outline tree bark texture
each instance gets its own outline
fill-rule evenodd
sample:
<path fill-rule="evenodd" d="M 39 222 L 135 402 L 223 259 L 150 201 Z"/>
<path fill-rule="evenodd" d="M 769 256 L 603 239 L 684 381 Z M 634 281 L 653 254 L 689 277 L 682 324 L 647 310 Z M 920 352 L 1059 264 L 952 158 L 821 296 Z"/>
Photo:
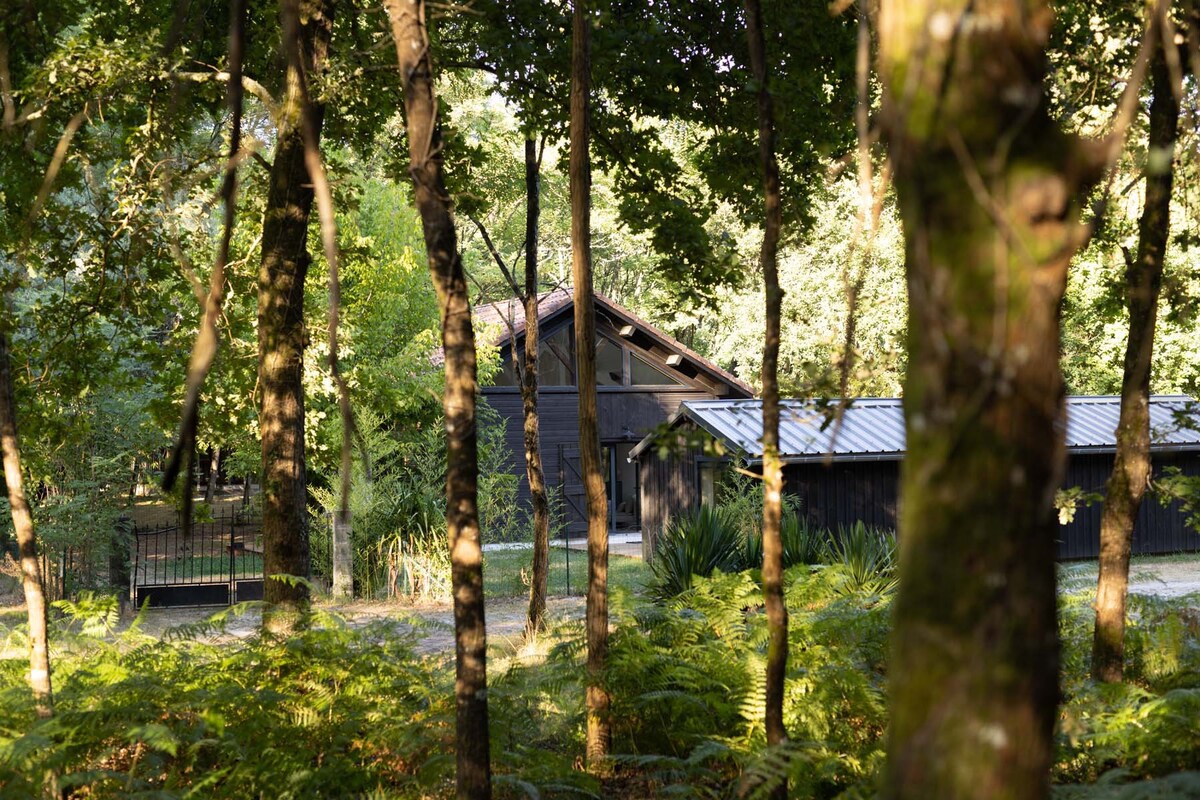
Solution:
<path fill-rule="evenodd" d="M 424 0 L 384 0 L 397 50 L 403 88 L 410 166 L 417 208 L 422 221 L 429 266 L 440 307 L 445 363 L 445 386 L 443 400 L 447 438 L 447 527 L 452 563 L 456 651 L 456 750 L 457 798 L 479 800 L 491 797 L 489 753 L 484 593 L 477 500 L 476 353 L 467 282 L 456 240 L 451 201 L 444 184 L 441 131 L 435 96 Z"/>
<path fill-rule="evenodd" d="M 525 145 L 526 222 L 524 291 L 523 297 L 525 324 L 524 358 L 521 391 L 523 409 L 525 458 L 530 491 L 534 539 L 531 585 L 526 630 L 527 637 L 543 631 L 548 589 L 550 514 L 540 443 L 538 404 L 539 377 L 538 260 L 540 201 L 539 161 L 536 142 L 527 138 Z"/>
<path fill-rule="evenodd" d="M 337 511 L 332 515 L 331 532 L 331 547 L 332 577 L 331 596 L 340 599 L 351 599 L 353 595 L 353 560 L 351 515 L 349 511 L 344 515 Z"/>
<path fill-rule="evenodd" d="M 781 532 L 783 474 L 779 448 L 779 391 L 777 379 L 782 293 L 778 277 L 777 254 L 782 217 L 779 168 L 775 156 L 775 124 L 773 102 L 769 89 L 761 8 L 758 0 L 745 0 L 750 61 L 758 98 L 760 162 L 762 173 L 764 201 L 764 234 L 760 256 L 765 292 L 765 334 L 761 381 L 762 388 L 764 505 L 763 510 L 763 558 L 762 575 L 764 603 L 768 626 L 768 649 L 765 680 L 765 730 L 768 745 L 781 744 L 787 737 L 783 716 L 784 687 L 788 654 L 788 617 L 782 585 L 783 571 L 783 552 Z M 787 796 L 786 782 L 773 795 L 781 800 Z"/>
<path fill-rule="evenodd" d="M 1082 198 L 1104 168 L 1100 150 L 1060 131 L 1046 111 L 1044 50 L 1053 20 L 1045 4 L 883 0 L 880 11 L 880 72 L 884 86 L 883 118 L 905 236 L 909 309 L 905 403 L 907 453 L 901 481 L 900 586 L 894 607 L 890 680 L 891 723 L 885 797 L 1046 798 L 1058 693 L 1054 497 L 1064 471 L 1064 389 L 1058 360 L 1060 306 L 1069 262 L 1088 234 L 1079 221 Z"/>
<path fill-rule="evenodd" d="M 1127 266 L 1126 285 L 1130 327 L 1125 354 L 1117 444 L 1113 468 L 1106 485 L 1100 532 L 1100 558 L 1092 662 L 1092 678 L 1107 682 L 1123 681 L 1126 603 L 1131 547 L 1135 521 L 1151 475 L 1149 398 L 1153 348 L 1158 307 L 1170 221 L 1174 150 L 1177 134 L 1179 107 L 1164 53 L 1160 45 L 1150 66 L 1152 101 L 1150 105 L 1146 189 L 1137 253 Z"/>
<path fill-rule="evenodd" d="M 28 614 L 30 652 L 30 684 L 34 697 L 36 714 L 43 719 L 52 716 L 53 704 L 48 641 L 47 607 L 32 517 L 23 482 L 10 357 L 6 332 L 0 330 L 0 445 L 2 449 L 4 476 L 13 524 L 18 546 L 22 583 Z"/>
<path fill-rule="evenodd" d="M 575 0 L 573 14 L 569 136 L 570 143 L 569 182 L 571 219 L 572 269 L 580 438 L 579 450 L 585 490 L 588 527 L 588 582 L 586 602 L 586 623 L 588 686 L 586 694 L 586 757 L 590 771 L 605 771 L 611 736 L 608 714 L 611 699 L 604 684 L 608 634 L 608 607 L 607 586 L 608 548 L 607 499 L 601 462 L 595 370 L 595 308 L 591 258 L 589 129 L 590 125 L 590 23 L 585 0 Z"/>
<path fill-rule="evenodd" d="M 263 516 L 265 628 L 283 634 L 291 629 L 308 604 L 308 586 L 272 579 L 276 574 L 308 578 L 310 573 L 307 509 L 306 461 L 304 439 L 303 355 L 308 338 L 303 319 L 304 285 L 311 258 L 307 250 L 308 228 L 314 193 L 305 162 L 303 123 L 305 99 L 300 75 L 290 66 L 286 74 L 286 95 L 279 114 L 276 149 L 270 171 L 268 196 L 263 225 L 262 255 L 258 283 L 258 325 L 260 406 L 263 470 L 262 486 Z M 299 56 L 309 80 L 326 69 L 335 9 L 334 0 L 282 0 L 299 3 Z M 323 121 L 324 105 L 314 101 L 311 111 L 318 135 Z"/>

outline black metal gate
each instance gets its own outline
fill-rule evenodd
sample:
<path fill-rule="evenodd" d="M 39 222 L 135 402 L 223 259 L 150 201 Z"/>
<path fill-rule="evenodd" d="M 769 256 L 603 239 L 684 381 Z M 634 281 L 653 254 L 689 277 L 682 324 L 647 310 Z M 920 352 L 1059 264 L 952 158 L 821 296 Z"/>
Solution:
<path fill-rule="evenodd" d="M 218 606 L 263 598 L 263 567 L 260 522 L 244 513 L 232 511 L 210 521 L 197 521 L 187 533 L 178 522 L 150 527 L 135 527 L 131 585 L 132 600 L 139 607 L 148 600 L 150 607 L 196 606 Z"/>

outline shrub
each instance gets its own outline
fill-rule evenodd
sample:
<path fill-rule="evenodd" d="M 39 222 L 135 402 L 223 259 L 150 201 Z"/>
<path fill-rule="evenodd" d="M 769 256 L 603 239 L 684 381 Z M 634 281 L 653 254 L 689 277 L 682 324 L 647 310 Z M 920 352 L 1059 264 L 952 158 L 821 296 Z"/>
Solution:
<path fill-rule="evenodd" d="M 656 543 L 655 554 L 650 566 L 654 576 L 650 589 L 652 595 L 661 599 L 675 596 L 691 587 L 693 576 L 710 577 L 715 570 L 730 571 L 740 568 L 742 539 L 723 513 L 705 504 L 694 513 L 674 519 Z"/>
<path fill-rule="evenodd" d="M 842 577 L 842 591 L 878 595 L 889 594 L 895 590 L 898 581 L 897 543 L 893 532 L 869 527 L 860 521 L 848 527 L 840 526 L 836 535 L 827 536 L 826 551 L 822 560 L 838 569 Z"/>

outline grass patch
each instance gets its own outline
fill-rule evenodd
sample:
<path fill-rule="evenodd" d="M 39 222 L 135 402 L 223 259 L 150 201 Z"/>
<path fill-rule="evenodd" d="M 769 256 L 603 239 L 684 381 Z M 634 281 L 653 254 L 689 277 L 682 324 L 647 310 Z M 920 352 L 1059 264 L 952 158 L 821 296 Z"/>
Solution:
<path fill-rule="evenodd" d="M 486 597 L 513 597 L 528 594 L 532 560 L 532 549 L 487 551 L 484 555 L 484 580 Z M 550 556 L 549 596 L 581 595 L 585 593 L 587 572 L 587 552 L 582 550 L 569 550 L 563 547 L 552 547 Z M 632 593 L 642 593 L 653 574 L 641 559 L 610 554 L 608 576 L 610 588 L 620 588 Z"/>

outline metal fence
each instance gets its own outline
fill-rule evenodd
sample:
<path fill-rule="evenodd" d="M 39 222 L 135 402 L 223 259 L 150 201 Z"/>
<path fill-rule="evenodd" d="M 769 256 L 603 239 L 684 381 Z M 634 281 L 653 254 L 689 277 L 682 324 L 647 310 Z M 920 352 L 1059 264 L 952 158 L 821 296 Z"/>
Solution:
<path fill-rule="evenodd" d="M 210 520 L 196 520 L 187 531 L 179 520 L 154 526 L 134 527 L 131 572 L 131 597 L 139 606 L 148 599 L 151 606 L 224 605 L 262 597 L 263 560 L 261 520 L 244 511 L 228 509 Z"/>

